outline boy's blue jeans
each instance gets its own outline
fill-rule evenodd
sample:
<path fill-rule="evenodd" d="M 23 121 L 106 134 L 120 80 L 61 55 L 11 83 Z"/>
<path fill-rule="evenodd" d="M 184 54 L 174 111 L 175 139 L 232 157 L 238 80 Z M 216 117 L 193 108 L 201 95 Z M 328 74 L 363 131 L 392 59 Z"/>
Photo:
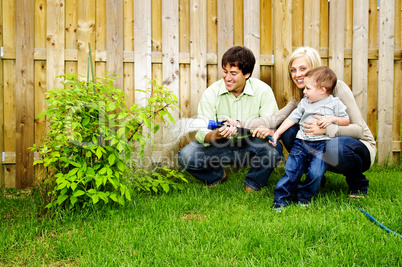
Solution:
<path fill-rule="evenodd" d="M 346 181 L 349 186 L 349 192 L 355 192 L 360 191 L 366 193 L 369 186 L 369 182 L 363 173 L 369 169 L 371 164 L 370 154 L 366 146 L 360 141 L 351 137 L 343 136 L 339 136 L 331 139 L 326 145 L 324 152 L 324 159 L 328 164 L 328 170 L 337 173 L 342 174 L 346 177 Z M 295 141 L 297 132 L 300 128 L 298 125 L 294 125 L 285 132 L 281 137 L 284 145 L 288 151 L 290 151 Z"/>
<path fill-rule="evenodd" d="M 245 167 L 251 167 L 245 178 L 245 184 L 252 189 L 257 191 L 266 185 L 268 179 L 273 170 L 278 164 L 280 160 L 280 156 L 278 150 L 263 139 L 255 137 L 250 137 L 235 141 L 226 139 L 215 143 L 209 146 L 205 146 L 197 141 L 192 142 L 183 148 L 179 153 L 178 158 L 178 164 L 196 178 L 204 182 L 208 185 L 213 185 L 218 184 L 224 174 L 223 166 L 232 164 L 236 166 Z"/>
<path fill-rule="evenodd" d="M 290 200 L 291 195 L 295 192 L 295 200 L 304 203 L 308 203 L 311 199 L 320 189 L 321 179 L 327 168 L 327 165 L 323 159 L 323 153 L 325 146 L 328 141 L 315 141 L 313 142 L 296 139 L 288 157 L 285 168 L 285 174 L 278 182 L 274 190 L 275 194 L 274 201 L 275 205 L 287 205 Z M 298 185 L 302 176 L 306 172 L 306 179 L 299 187 Z"/>

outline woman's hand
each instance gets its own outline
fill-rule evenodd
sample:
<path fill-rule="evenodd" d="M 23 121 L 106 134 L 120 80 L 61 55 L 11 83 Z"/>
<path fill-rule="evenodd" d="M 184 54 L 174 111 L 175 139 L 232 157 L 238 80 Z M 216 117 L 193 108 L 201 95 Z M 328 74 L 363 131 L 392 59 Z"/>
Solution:
<path fill-rule="evenodd" d="M 303 131 L 304 131 L 306 135 L 325 135 L 325 129 L 321 128 L 317 125 L 317 121 L 305 121 L 303 125 Z M 317 117 L 321 117 L 322 116 L 318 116 Z M 315 114 L 314 117 L 316 117 L 316 116 Z"/>
<path fill-rule="evenodd" d="M 258 137 L 264 139 L 268 137 L 273 135 L 275 131 L 272 129 L 267 128 L 269 127 L 263 126 L 262 125 L 253 130 L 252 136 L 254 137 Z"/>

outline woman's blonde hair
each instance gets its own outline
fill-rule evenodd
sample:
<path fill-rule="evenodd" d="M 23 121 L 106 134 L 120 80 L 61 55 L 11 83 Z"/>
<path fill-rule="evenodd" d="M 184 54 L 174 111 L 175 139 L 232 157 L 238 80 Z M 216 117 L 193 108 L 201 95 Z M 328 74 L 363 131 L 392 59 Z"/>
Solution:
<path fill-rule="evenodd" d="M 320 56 L 317 50 L 311 47 L 306 46 L 304 47 L 300 47 L 293 51 L 288 61 L 288 66 L 289 76 L 291 81 L 292 87 L 292 97 L 296 99 L 298 101 L 300 101 L 303 95 L 303 90 L 300 90 L 293 81 L 291 75 L 291 66 L 293 62 L 295 59 L 300 57 L 304 57 L 310 65 L 311 69 L 313 69 L 322 65 Z"/>

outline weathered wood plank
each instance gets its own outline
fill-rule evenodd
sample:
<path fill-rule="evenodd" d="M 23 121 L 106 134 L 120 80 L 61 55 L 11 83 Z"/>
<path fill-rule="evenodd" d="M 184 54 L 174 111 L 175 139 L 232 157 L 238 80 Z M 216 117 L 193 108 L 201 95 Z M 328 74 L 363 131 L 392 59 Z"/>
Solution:
<path fill-rule="evenodd" d="M 274 22 L 273 26 L 274 30 L 274 54 L 275 58 L 274 77 L 274 82 L 273 89 L 279 108 L 281 108 L 285 106 L 291 98 L 291 86 L 289 76 L 288 74 L 287 61 L 292 51 L 292 31 L 291 27 L 292 23 L 292 10 L 291 1 L 286 1 L 274 0 L 273 5 Z M 285 35 L 282 33 L 290 33 Z"/>
<path fill-rule="evenodd" d="M 190 105 L 190 116 L 194 116 L 197 115 L 198 103 L 203 93 L 207 87 L 207 7 L 205 1 L 201 0 L 192 0 L 190 4 L 191 31 L 190 35 L 191 41 L 190 53 L 191 63 L 191 76 L 190 74 L 191 82 L 191 98 L 189 95 Z"/>
<path fill-rule="evenodd" d="M 124 17 L 123 15 L 124 20 L 123 25 L 124 23 L 124 37 L 123 41 L 124 51 L 134 51 L 134 0 L 124 1 Z M 128 97 L 127 104 L 130 106 L 132 106 L 135 100 L 134 75 L 134 58 L 132 62 L 128 62 L 124 61 L 125 54 L 123 51 L 123 61 L 125 62 L 123 66 L 123 88 L 122 88 Z"/>
<path fill-rule="evenodd" d="M 179 31 L 179 51 L 183 53 L 187 53 L 191 55 L 192 37 L 192 31 L 191 10 L 191 1 L 185 0 L 179 0 L 178 15 Z M 197 88 L 192 88 L 191 84 L 193 80 L 191 76 L 191 67 L 190 63 L 192 59 L 190 55 L 190 62 L 187 64 L 180 64 L 180 58 L 179 61 L 179 95 L 176 96 L 179 98 L 179 104 L 180 112 L 179 117 L 186 117 L 186 118 L 191 116 L 191 93 Z"/>
<path fill-rule="evenodd" d="M 162 66 L 163 72 L 163 85 L 167 87 L 177 96 L 179 96 L 179 39 L 178 4 L 178 0 L 163 0 L 162 3 L 162 39 L 163 47 L 162 45 L 163 62 Z M 177 119 L 179 118 L 179 113 L 175 111 L 176 112 L 171 113 L 174 118 Z"/>
<path fill-rule="evenodd" d="M 353 56 L 352 79 L 352 84 L 353 92 L 355 99 L 364 119 L 367 120 L 367 104 L 368 70 L 368 39 L 369 3 L 365 0 L 355 0 L 353 3 Z"/>
<path fill-rule="evenodd" d="M 320 40 L 319 43 L 319 47 L 329 47 L 329 31 L 328 33 L 329 27 L 329 5 L 328 1 L 320 1 L 320 31 L 319 36 Z"/>
<path fill-rule="evenodd" d="M 392 136 L 393 136 L 392 140 L 399 141 L 401 140 L 401 121 L 402 103 L 401 105 L 402 97 L 402 62 L 398 61 L 394 61 L 394 75 L 393 104 L 393 112 L 392 110 L 393 117 Z M 401 23 L 402 19 L 401 15 L 402 12 L 401 1 L 395 1 L 395 5 L 394 25 L 394 49 L 402 49 L 402 36 Z M 393 153 L 392 160 L 400 164 L 401 153 Z"/>
<path fill-rule="evenodd" d="M 91 49 L 93 53 L 95 50 L 95 10 L 95 0 L 88 0 L 84 1 L 78 1 L 77 5 L 78 9 L 77 16 L 78 21 L 77 36 L 77 46 L 78 52 L 77 56 L 78 64 L 77 70 L 79 75 L 87 76 L 88 69 L 89 43 L 91 44 Z"/>
<path fill-rule="evenodd" d="M 332 1 L 330 11 L 330 18 L 337 18 L 335 19 L 331 19 L 329 24 L 330 28 L 329 45 L 329 67 L 334 71 L 338 78 L 338 79 L 343 80 L 344 66 L 344 46 L 345 34 L 344 30 L 345 26 L 345 0 L 339 0 L 337 1 Z"/>
<path fill-rule="evenodd" d="M 2 23 L 3 27 L 1 32 L 3 36 L 7 36 L 7 38 L 2 38 L 3 46 L 8 47 L 14 51 L 12 60 L 8 60 L 4 57 L 2 58 L 3 66 L 4 97 L 2 104 L 4 109 L 4 128 L 2 134 L 2 139 L 4 143 L 4 151 L 16 151 L 16 139 L 15 135 L 16 127 L 15 94 L 16 71 L 15 67 L 15 40 L 16 42 L 15 33 L 15 1 L 2 1 L 3 13 L 2 12 L 3 18 Z M 15 187 L 16 179 L 15 170 L 15 165 L 10 168 L 6 166 L 3 166 L 4 182 L 5 187 Z"/>
<path fill-rule="evenodd" d="M 34 142 L 34 104 L 32 100 L 34 97 L 34 13 L 31 11 L 34 10 L 34 2 L 29 0 L 16 0 L 16 26 L 19 30 L 16 33 L 16 88 L 16 111 L 16 151 L 17 155 L 16 164 L 16 188 L 24 188 L 32 184 L 33 178 L 33 167 L 32 169 L 33 157 L 32 153 L 28 148 L 32 146 Z"/>
<path fill-rule="evenodd" d="M 312 47 L 318 51 L 320 44 L 320 0 L 305 0 L 304 7 L 304 45 Z"/>
<path fill-rule="evenodd" d="M 47 90 L 47 72 L 46 61 L 35 61 L 34 66 L 35 77 L 34 78 L 35 83 L 34 84 L 34 98 L 35 122 L 34 120 L 35 126 L 34 132 L 35 134 L 35 143 L 39 143 L 46 133 L 46 117 L 42 117 L 37 119 L 37 115 L 46 110 L 46 98 L 45 94 Z"/>
<path fill-rule="evenodd" d="M 96 0 L 96 19 L 95 24 L 96 22 L 95 35 L 95 43 L 91 47 L 94 53 L 95 59 L 95 76 L 101 78 L 107 75 L 107 36 L 107 7 L 106 0 Z M 101 55 L 101 60 L 97 60 L 97 54 Z"/>
<path fill-rule="evenodd" d="M 233 28 L 234 23 L 233 12 L 233 0 L 219 0 L 217 5 L 218 27 L 218 33 L 217 31 L 218 38 L 217 42 L 218 52 L 218 70 L 221 66 L 221 60 L 223 55 L 229 48 L 233 46 L 234 42 L 234 32 Z"/>
<path fill-rule="evenodd" d="M 379 47 L 378 86 L 378 147 L 381 148 L 378 152 L 378 160 L 380 164 L 390 163 L 392 148 L 392 124 L 393 116 L 392 112 L 393 108 L 393 92 L 394 70 L 393 58 L 394 36 L 394 14 L 395 0 L 390 0 L 388 1 L 380 1 L 379 18 Z"/>
<path fill-rule="evenodd" d="M 47 39 L 46 61 L 48 66 L 51 66 L 46 69 L 46 81 L 47 89 L 49 90 L 57 88 L 63 88 L 63 85 L 60 83 L 62 79 L 56 77 L 65 73 L 64 50 L 65 44 L 65 23 L 65 5 L 64 0 L 59 0 L 55 1 L 47 0 Z"/>
<path fill-rule="evenodd" d="M 245 0 L 244 3 L 244 46 L 248 47 L 254 54 L 256 59 L 256 63 L 252 76 L 256 78 L 260 78 L 260 0 Z"/>
<path fill-rule="evenodd" d="M 118 88 L 123 89 L 123 28 L 123 16 L 120 14 L 123 14 L 123 2 L 120 0 L 107 0 L 106 5 L 107 13 L 106 11 L 107 25 L 107 71 L 112 75 L 116 74 L 117 76 L 114 82 L 114 86 Z"/>
<path fill-rule="evenodd" d="M 292 19 L 292 46 L 295 47 L 299 47 L 304 46 L 304 36 L 303 38 L 304 32 L 304 5 L 305 1 L 303 0 L 292 0 L 291 3 L 292 7 L 292 11 L 293 17 L 296 19 Z"/>
<path fill-rule="evenodd" d="M 233 20 L 233 45 L 243 46 L 245 45 L 244 40 L 245 35 L 244 34 L 245 30 L 244 25 L 245 16 L 245 12 L 247 8 L 247 0 L 233 0 L 233 18 L 237 18 Z M 259 2 L 257 7 L 258 9 L 259 4 Z"/>
<path fill-rule="evenodd" d="M 0 110 L 0 130 L 2 135 L 0 138 L 0 151 L 5 151 L 4 148 L 4 94 L 3 73 L 3 61 L 1 57 L 0 58 Z M 5 185 L 4 174 L 3 164 L 4 163 L 0 162 L 0 187 L 2 187 Z M 0 29 L 3 29 L 3 4 L 1 0 L 0 3 Z M 0 31 L 0 47 L 3 47 L 3 31 Z"/>
<path fill-rule="evenodd" d="M 135 88 L 141 89 L 146 90 L 144 89 L 150 88 L 148 84 L 149 78 L 152 77 L 151 70 L 151 3 L 147 1 L 135 0 L 134 3 L 134 53 L 135 63 L 134 67 L 135 71 L 134 75 L 135 79 Z M 144 94 L 140 92 L 135 92 L 135 103 L 145 106 L 147 102 Z"/>

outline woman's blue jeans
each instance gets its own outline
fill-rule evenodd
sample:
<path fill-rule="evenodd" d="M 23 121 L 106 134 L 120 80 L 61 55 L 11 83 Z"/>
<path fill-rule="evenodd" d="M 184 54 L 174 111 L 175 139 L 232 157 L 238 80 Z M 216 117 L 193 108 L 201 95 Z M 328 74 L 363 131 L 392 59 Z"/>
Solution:
<path fill-rule="evenodd" d="M 179 153 L 178 158 L 178 164 L 196 178 L 204 182 L 208 185 L 214 185 L 218 183 L 223 176 L 224 171 L 223 166 L 228 165 L 233 165 L 241 167 L 250 167 L 245 179 L 245 184 L 252 189 L 257 191 L 266 185 L 268 179 L 273 170 L 278 164 L 280 160 L 280 155 L 277 149 L 263 139 L 255 137 L 249 137 L 236 141 L 226 139 L 207 146 L 205 146 L 197 141 L 192 142 L 183 148 Z"/>
<path fill-rule="evenodd" d="M 280 179 L 275 187 L 275 192 L 274 203 L 277 205 L 281 205 L 285 206 L 290 200 L 291 195 L 295 194 L 295 201 L 299 201 L 303 203 L 308 203 L 314 195 L 316 195 L 320 188 L 321 179 L 327 168 L 327 164 L 323 159 L 323 152 L 327 141 L 317 141 L 313 142 L 296 139 L 287 159 L 286 163 L 284 176 Z M 305 172 L 306 179 L 299 187 L 300 179 Z"/>
<path fill-rule="evenodd" d="M 355 138 L 344 136 L 336 137 L 327 142 L 324 151 L 324 159 L 328 166 L 328 170 L 337 173 L 342 174 L 346 177 L 346 181 L 349 187 L 350 192 L 355 192 L 360 191 L 366 194 L 369 184 L 369 182 L 363 173 L 369 169 L 371 165 L 370 153 L 365 145 Z M 296 139 L 296 134 L 299 129 L 299 125 L 294 125 L 285 132 L 282 136 L 282 141 L 287 150 L 290 151 Z"/>

